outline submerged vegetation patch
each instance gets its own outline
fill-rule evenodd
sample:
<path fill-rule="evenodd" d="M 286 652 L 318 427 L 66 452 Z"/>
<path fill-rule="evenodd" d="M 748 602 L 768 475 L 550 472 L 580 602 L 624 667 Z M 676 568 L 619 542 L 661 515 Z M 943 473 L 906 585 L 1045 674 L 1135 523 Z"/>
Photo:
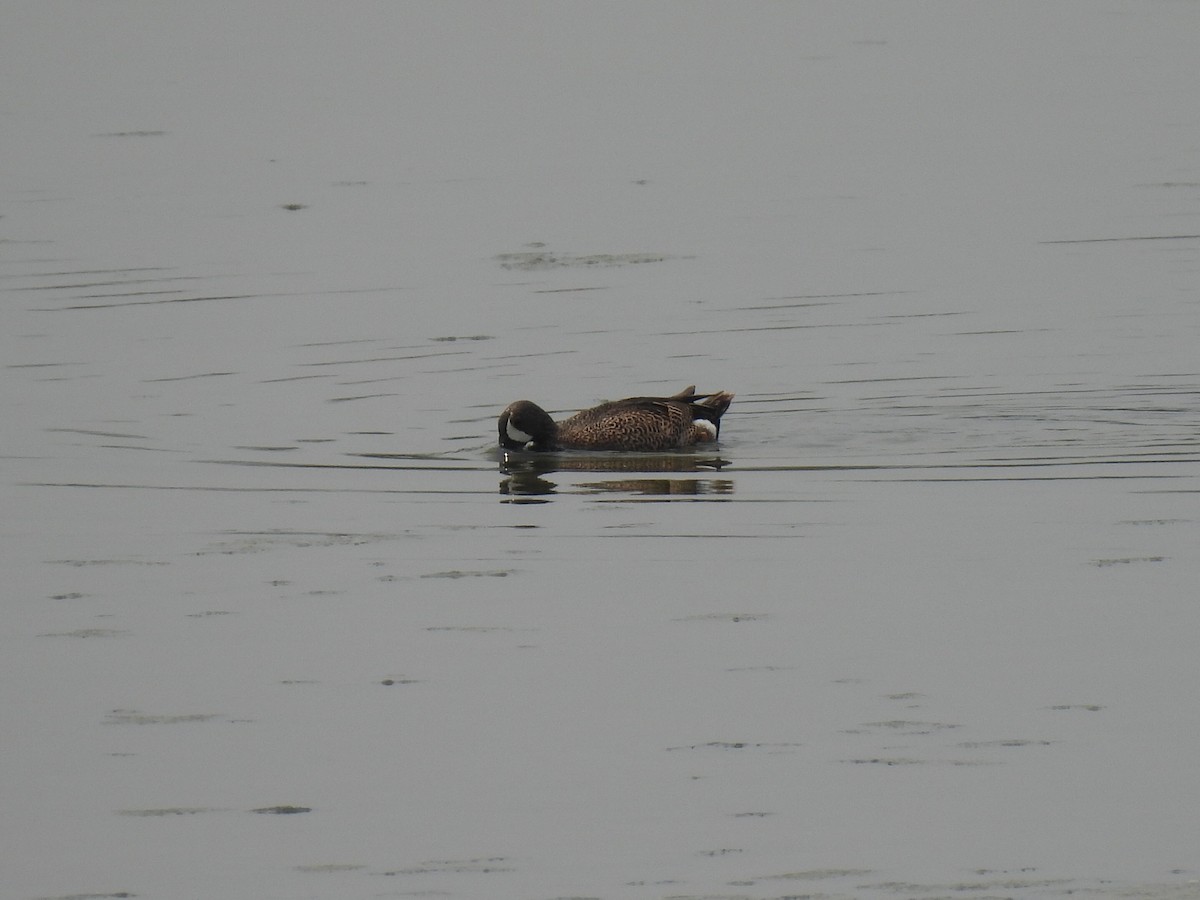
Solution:
<path fill-rule="evenodd" d="M 429 860 L 410 866 L 381 872 L 377 874 L 389 877 L 451 873 L 466 874 L 489 874 L 515 871 L 506 857 L 481 857 L 480 858 L 441 860 Z"/>
<path fill-rule="evenodd" d="M 450 570 L 424 574 L 420 576 L 423 579 L 441 578 L 446 579 L 455 579 L 473 577 L 506 577 L 511 574 L 513 570 Z"/>
<path fill-rule="evenodd" d="M 539 248 L 528 251 L 498 254 L 495 259 L 502 268 L 510 270 L 535 271 L 562 268 L 577 268 L 610 267 L 663 262 L 673 258 L 669 255 L 652 253 L 582 254 L 561 253 Z"/>
<path fill-rule="evenodd" d="M 41 633 L 37 637 L 59 637 L 80 638 L 78 639 L 97 637 L 118 637 L 128 635 L 130 632 L 118 629 L 102 628 L 84 628 L 70 631 Z"/>
<path fill-rule="evenodd" d="M 1163 556 L 1146 556 L 1142 557 L 1129 557 L 1100 559 L 1092 560 L 1090 564 L 1096 567 L 1104 568 L 1115 566 L 1139 564 L 1140 563 L 1153 563 L 1164 562 L 1167 558 Z"/>
<path fill-rule="evenodd" d="M 219 714 L 187 714 L 173 715 L 147 714 L 135 710 L 117 709 L 107 714 L 104 720 L 104 724 L 129 724 L 136 725 L 159 724 L 175 724 L 208 721 L 219 717 Z"/>

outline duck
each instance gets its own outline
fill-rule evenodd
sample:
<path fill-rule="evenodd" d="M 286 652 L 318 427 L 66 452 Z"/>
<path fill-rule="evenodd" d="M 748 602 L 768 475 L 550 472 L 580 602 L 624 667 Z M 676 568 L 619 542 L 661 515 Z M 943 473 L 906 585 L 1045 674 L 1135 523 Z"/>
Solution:
<path fill-rule="evenodd" d="M 510 404 L 498 417 L 499 445 L 506 450 L 551 451 L 555 450 L 628 451 L 640 452 L 682 449 L 698 444 L 715 442 L 719 436 L 721 418 L 734 398 L 734 393 L 723 391 L 697 395 L 694 385 L 690 385 L 670 397 L 634 397 L 602 403 L 556 423 L 546 411 L 531 401 L 520 400 Z"/>

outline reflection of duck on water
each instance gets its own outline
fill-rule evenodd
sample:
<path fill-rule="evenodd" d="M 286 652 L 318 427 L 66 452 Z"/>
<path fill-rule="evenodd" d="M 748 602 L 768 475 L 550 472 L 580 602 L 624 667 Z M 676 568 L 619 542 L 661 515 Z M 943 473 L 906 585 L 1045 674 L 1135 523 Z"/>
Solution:
<path fill-rule="evenodd" d="M 507 476 L 500 484 L 501 494 L 528 495 L 543 495 L 557 493 L 558 484 L 543 477 L 558 472 L 603 473 L 714 473 L 729 465 L 729 461 L 718 457 L 691 453 L 583 453 L 575 455 L 568 453 L 525 453 L 504 451 L 499 470 Z M 658 494 L 730 494 L 733 490 L 732 480 L 705 478 L 661 478 L 630 478 L 619 480 L 578 483 L 572 493 L 587 493 L 612 492 L 651 495 Z"/>
<path fill-rule="evenodd" d="M 501 414 L 498 421 L 498 434 L 501 447 L 510 450 L 528 449 L 535 450 L 576 449 L 582 450 L 655 451 L 678 449 L 715 441 L 719 435 L 720 421 L 735 395 L 723 391 L 710 394 L 696 394 L 692 384 L 672 397 L 636 397 L 604 403 L 576 414 L 560 423 L 555 423 L 548 413 L 532 402 L 525 400 L 513 402 Z"/>
<path fill-rule="evenodd" d="M 526 474 L 541 475 L 558 472 L 674 473 L 710 472 L 728 466 L 730 461 L 717 457 L 692 453 L 662 454 L 611 454 L 607 453 L 583 454 L 537 454 L 504 452 L 501 458 L 500 469 L 507 474 Z"/>
<path fill-rule="evenodd" d="M 734 482 L 728 479 L 682 478 L 644 478 L 638 479 L 584 482 L 576 484 L 567 492 L 576 494 L 599 495 L 611 493 L 644 497 L 719 497 L 726 500 L 734 490 Z M 500 482 L 500 494 L 521 497 L 543 496 L 558 493 L 558 484 L 543 478 L 534 471 L 515 471 Z"/>

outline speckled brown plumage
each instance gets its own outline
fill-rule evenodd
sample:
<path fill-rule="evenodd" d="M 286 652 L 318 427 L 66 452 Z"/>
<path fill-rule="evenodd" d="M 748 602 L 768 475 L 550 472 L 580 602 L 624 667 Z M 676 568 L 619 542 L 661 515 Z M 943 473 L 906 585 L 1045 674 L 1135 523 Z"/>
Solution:
<path fill-rule="evenodd" d="M 517 401 L 503 411 L 498 422 L 498 432 L 501 446 L 507 449 L 553 450 L 562 449 L 636 451 L 656 451 L 678 449 L 715 440 L 719 432 L 720 420 L 733 398 L 733 393 L 696 394 L 694 386 L 689 386 L 672 397 L 636 397 L 604 403 L 582 411 L 557 424 L 545 411 L 530 401 Z"/>

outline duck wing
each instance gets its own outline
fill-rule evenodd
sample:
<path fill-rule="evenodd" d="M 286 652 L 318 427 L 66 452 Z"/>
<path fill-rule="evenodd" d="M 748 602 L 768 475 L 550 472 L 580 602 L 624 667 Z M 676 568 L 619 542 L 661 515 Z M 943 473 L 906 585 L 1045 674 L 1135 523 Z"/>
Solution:
<path fill-rule="evenodd" d="M 683 432 L 692 420 L 689 403 L 673 398 L 638 397 L 609 402 L 580 412 L 559 424 L 558 441 L 564 448 L 575 449 L 652 451 L 679 448 Z"/>

